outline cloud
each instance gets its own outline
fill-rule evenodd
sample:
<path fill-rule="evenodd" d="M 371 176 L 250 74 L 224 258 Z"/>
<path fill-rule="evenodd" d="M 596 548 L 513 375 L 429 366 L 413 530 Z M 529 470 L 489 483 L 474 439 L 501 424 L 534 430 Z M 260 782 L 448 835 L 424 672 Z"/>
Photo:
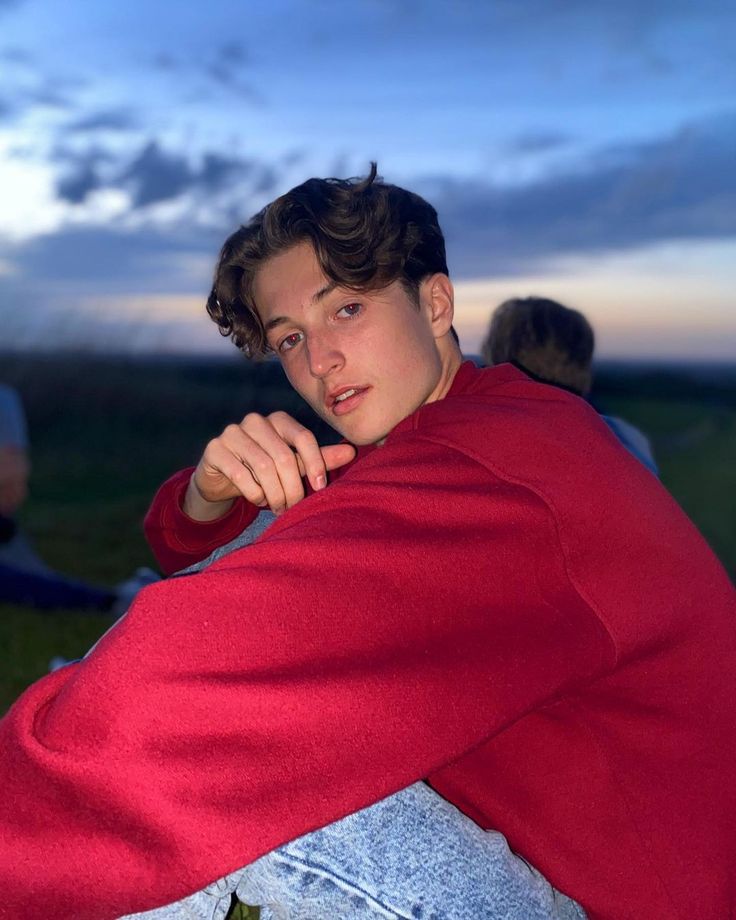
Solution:
<path fill-rule="evenodd" d="M 0 274 L 0 314 L 5 345 L 24 347 L 42 344 L 46 347 L 71 347 L 88 344 L 106 349 L 126 350 L 142 331 L 136 316 L 114 312 L 116 298 L 122 302 L 136 297 L 152 300 L 165 295 L 174 303 L 179 296 L 184 304 L 197 297 L 200 301 L 202 317 L 216 257 L 225 233 L 205 233 L 192 227 L 186 234 L 161 233 L 146 229 L 127 232 L 98 228 L 68 227 L 19 245 L 3 247 L 2 258 L 8 270 Z M 113 336 L 109 330 L 110 324 L 117 324 L 117 334 Z"/>
<path fill-rule="evenodd" d="M 185 74 L 188 81 L 197 74 L 209 84 L 208 95 L 213 84 L 217 90 L 225 89 L 239 97 L 248 99 L 251 103 L 262 105 L 265 101 L 263 95 L 255 85 L 244 77 L 244 72 L 249 69 L 251 62 L 250 52 L 242 42 L 233 40 L 223 43 L 216 47 L 211 55 L 203 58 L 198 70 L 192 68 L 191 62 L 184 61 L 167 50 L 156 54 L 151 62 L 154 69 L 161 72 L 179 76 Z"/>
<path fill-rule="evenodd" d="M 65 126 L 65 130 L 74 133 L 87 133 L 99 131 L 126 131 L 135 129 L 140 125 L 137 117 L 130 109 L 122 108 L 117 108 L 98 111 L 75 119 Z"/>
<path fill-rule="evenodd" d="M 46 81 L 33 86 L 6 88 L 6 95 L 0 98 L 0 120 L 16 120 L 20 118 L 27 112 L 37 107 L 50 108 L 61 110 L 70 110 L 73 104 L 72 98 L 63 88 L 53 85 L 51 81 Z"/>
<path fill-rule="evenodd" d="M 104 147 L 97 145 L 88 148 L 82 152 L 66 143 L 56 144 L 50 155 L 50 161 L 62 165 L 62 171 L 56 182 L 56 193 L 59 198 L 71 204 L 79 204 L 86 200 L 89 194 L 97 189 L 105 187 L 106 181 L 103 177 L 116 162 L 117 157 Z"/>
<path fill-rule="evenodd" d="M 190 186 L 193 180 L 193 172 L 189 166 L 185 157 L 164 152 L 155 141 L 151 141 L 141 151 L 130 164 L 121 177 L 123 183 L 132 187 L 134 206 L 139 207 L 176 197 Z"/>
<path fill-rule="evenodd" d="M 96 227 L 79 227 L 69 226 L 54 233 L 40 236 L 21 245 L 7 248 L 5 258 L 14 266 L 14 276 L 40 291 L 61 296 L 68 290 L 71 297 L 103 290 L 109 293 L 126 293 L 168 291 L 192 292 L 197 289 L 197 280 L 181 270 L 189 258 L 199 267 L 204 257 L 208 267 L 199 280 L 202 291 L 208 285 L 210 267 L 214 267 L 215 258 L 225 234 L 208 232 L 192 227 L 181 233 L 164 233 L 147 228 L 129 231 Z"/>
<path fill-rule="evenodd" d="M 658 241 L 688 238 L 715 238 L 736 235 L 736 173 L 732 167 L 736 156 L 736 112 L 687 126 L 671 135 L 655 141 L 601 150 L 575 172 L 551 176 L 522 187 L 505 188 L 480 181 L 441 180 L 427 186 L 427 197 L 437 206 L 453 257 L 451 263 L 460 274 L 471 277 L 525 269 L 532 263 L 558 255 L 629 248 Z"/>
<path fill-rule="evenodd" d="M 28 105 L 37 105 L 66 110 L 71 108 L 74 104 L 73 100 L 70 95 L 63 90 L 53 85 L 50 80 L 49 83 L 27 91 L 24 95 Z"/>
<path fill-rule="evenodd" d="M 122 156 L 99 144 L 81 152 L 68 143 L 60 143 L 53 151 L 53 160 L 63 167 L 56 184 L 57 196 L 71 204 L 81 204 L 92 192 L 103 189 L 124 192 L 130 197 L 130 215 L 164 203 L 203 203 L 216 221 L 218 213 L 224 222 L 233 202 L 271 194 L 278 184 L 279 172 L 269 164 L 241 156 L 228 156 L 214 152 L 206 152 L 196 160 L 165 149 L 155 140 L 149 140 L 132 155 Z"/>
<path fill-rule="evenodd" d="M 57 184 L 57 193 L 60 198 L 72 204 L 78 204 L 83 202 L 91 192 L 100 187 L 101 183 L 97 170 L 91 162 L 85 162 L 75 172 L 60 179 Z"/>
<path fill-rule="evenodd" d="M 513 188 L 448 177 L 406 181 L 436 205 L 447 237 L 453 275 L 462 278 L 514 275 L 545 267 L 561 257 L 630 250 L 659 241 L 736 237 L 736 175 L 732 168 L 736 151 L 736 113 L 687 125 L 672 134 L 650 142 L 606 147 L 573 169 Z M 38 301 L 59 299 L 65 292 L 141 293 L 205 288 L 221 241 L 235 225 L 284 188 L 284 165 L 274 168 L 255 159 L 209 152 L 195 160 L 170 152 L 153 139 L 123 159 L 100 145 L 81 153 L 66 145 L 55 150 L 56 161 L 65 171 L 57 186 L 60 198 L 75 207 L 100 190 L 127 191 L 131 209 L 102 225 L 66 225 L 56 232 L 0 251 L 0 258 L 14 266 L 15 280 L 38 292 Z M 191 266 L 209 266 L 194 279 Z M 85 212 L 75 209 L 76 222 Z"/>
<path fill-rule="evenodd" d="M 258 169 L 256 162 L 245 158 L 230 157 L 215 153 L 206 153 L 198 165 L 193 165 L 184 156 L 163 150 L 156 141 L 150 141 L 122 172 L 119 184 L 131 190 L 134 208 L 141 208 L 160 202 L 174 199 L 192 191 L 215 192 L 236 182 L 252 176 L 262 185 L 272 186 L 276 179 L 266 167 Z"/>
<path fill-rule="evenodd" d="M 528 132 L 510 140 L 505 146 L 505 151 L 511 154 L 543 153 L 563 146 L 574 140 L 570 135 L 560 132 L 540 130 Z"/>

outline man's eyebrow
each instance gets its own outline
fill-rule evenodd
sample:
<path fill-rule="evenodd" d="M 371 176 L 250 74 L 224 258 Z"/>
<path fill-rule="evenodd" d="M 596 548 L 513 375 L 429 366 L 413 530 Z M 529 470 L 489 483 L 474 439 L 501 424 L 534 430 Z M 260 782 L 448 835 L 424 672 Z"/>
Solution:
<path fill-rule="evenodd" d="M 279 325 L 289 322 L 289 318 L 284 316 L 279 316 L 273 318 L 267 322 L 264 326 L 264 331 L 267 333 Z"/>
<path fill-rule="evenodd" d="M 316 302 L 322 299 L 330 294 L 334 290 L 338 287 L 337 282 L 331 281 L 326 285 L 315 293 L 312 298 L 312 302 Z"/>
<path fill-rule="evenodd" d="M 317 302 L 327 296 L 338 287 L 337 282 L 331 281 L 315 293 L 312 297 L 312 302 Z M 267 333 L 277 326 L 291 321 L 287 316 L 276 316 L 269 320 L 264 326 L 264 331 Z"/>

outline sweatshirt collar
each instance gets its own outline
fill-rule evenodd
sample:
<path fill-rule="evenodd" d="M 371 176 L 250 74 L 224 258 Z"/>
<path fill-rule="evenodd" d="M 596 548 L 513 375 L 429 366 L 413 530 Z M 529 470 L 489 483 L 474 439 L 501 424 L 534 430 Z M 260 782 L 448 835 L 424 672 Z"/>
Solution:
<path fill-rule="evenodd" d="M 514 380 L 524 379 L 524 375 L 510 364 L 503 364 L 488 368 L 479 368 L 470 360 L 464 360 L 458 369 L 444 399 L 450 399 L 472 391 L 482 377 L 486 386 L 490 375 L 493 385 L 499 385 Z M 413 430 L 416 426 L 417 417 L 425 406 L 421 406 L 414 412 L 398 423 L 388 436 L 387 443 L 396 435 L 400 433 Z M 357 448 L 356 456 L 352 463 L 342 469 L 346 469 L 354 463 L 375 450 L 377 445 L 366 445 Z"/>

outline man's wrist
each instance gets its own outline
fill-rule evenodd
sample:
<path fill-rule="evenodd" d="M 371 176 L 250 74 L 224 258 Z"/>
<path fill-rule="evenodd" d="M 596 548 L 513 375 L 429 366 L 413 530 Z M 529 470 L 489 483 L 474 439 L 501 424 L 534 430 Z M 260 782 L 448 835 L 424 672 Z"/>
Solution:
<path fill-rule="evenodd" d="M 181 509 L 186 516 L 193 520 L 200 522 L 208 522 L 216 520 L 227 514 L 233 506 L 234 499 L 215 502 L 209 501 L 203 497 L 197 486 L 192 474 L 183 498 Z"/>

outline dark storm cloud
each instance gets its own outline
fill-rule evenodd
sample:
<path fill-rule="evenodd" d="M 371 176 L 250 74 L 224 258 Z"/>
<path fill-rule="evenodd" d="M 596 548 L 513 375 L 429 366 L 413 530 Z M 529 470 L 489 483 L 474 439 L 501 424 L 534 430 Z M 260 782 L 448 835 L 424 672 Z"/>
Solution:
<path fill-rule="evenodd" d="M 67 143 L 58 144 L 53 153 L 53 158 L 62 168 L 57 183 L 57 193 L 60 198 L 74 204 L 83 202 L 90 193 L 101 188 L 124 190 L 130 194 L 132 211 L 192 194 L 210 196 L 230 190 L 240 199 L 245 186 L 252 195 L 268 194 L 278 185 L 278 172 L 268 165 L 243 157 L 230 156 L 209 152 L 194 163 L 182 155 L 163 149 L 156 140 L 150 140 L 131 157 L 123 158 L 100 145 L 81 152 Z"/>
<path fill-rule="evenodd" d="M 658 241 L 688 238 L 712 238 L 736 236 L 736 112 L 685 127 L 672 135 L 654 142 L 606 149 L 577 172 L 547 178 L 523 187 L 503 188 L 476 181 L 442 180 L 426 192 L 438 209 L 453 257 L 451 262 L 460 275 L 475 276 L 524 270 L 532 262 L 556 255 L 629 248 Z"/>
<path fill-rule="evenodd" d="M 192 173 L 193 184 L 200 185 L 208 189 L 217 189 L 238 176 L 245 176 L 251 171 L 253 164 L 247 161 L 208 152 L 204 157 L 200 168 Z"/>
<path fill-rule="evenodd" d="M 148 143 L 121 175 L 122 183 L 131 187 L 133 195 L 133 205 L 139 207 L 174 198 L 186 190 L 193 183 L 193 172 L 186 159 L 182 156 L 162 151 L 156 141 Z"/>
<path fill-rule="evenodd" d="M 115 163 L 115 156 L 102 146 L 93 146 L 81 151 L 65 143 L 57 145 L 50 154 L 50 160 L 61 165 L 62 170 L 56 184 L 56 190 L 58 197 L 72 204 L 80 204 L 93 191 L 106 185 L 105 181 L 102 177 L 105 172 L 109 172 L 110 165 Z"/>
<path fill-rule="evenodd" d="M 150 141 L 121 174 L 119 184 L 132 190 L 134 208 L 138 208 L 159 202 L 176 198 L 188 191 L 198 190 L 215 191 L 235 180 L 241 180 L 254 174 L 256 167 L 254 162 L 244 158 L 229 157 L 212 153 L 206 154 L 199 165 L 193 165 L 183 156 L 165 151 L 154 141 Z M 257 174 L 264 173 L 262 168 Z"/>
<path fill-rule="evenodd" d="M 57 193 L 60 198 L 72 204 L 78 204 L 83 202 L 91 192 L 100 187 L 101 183 L 97 170 L 91 162 L 83 163 L 75 172 L 61 178 L 57 184 Z"/>

